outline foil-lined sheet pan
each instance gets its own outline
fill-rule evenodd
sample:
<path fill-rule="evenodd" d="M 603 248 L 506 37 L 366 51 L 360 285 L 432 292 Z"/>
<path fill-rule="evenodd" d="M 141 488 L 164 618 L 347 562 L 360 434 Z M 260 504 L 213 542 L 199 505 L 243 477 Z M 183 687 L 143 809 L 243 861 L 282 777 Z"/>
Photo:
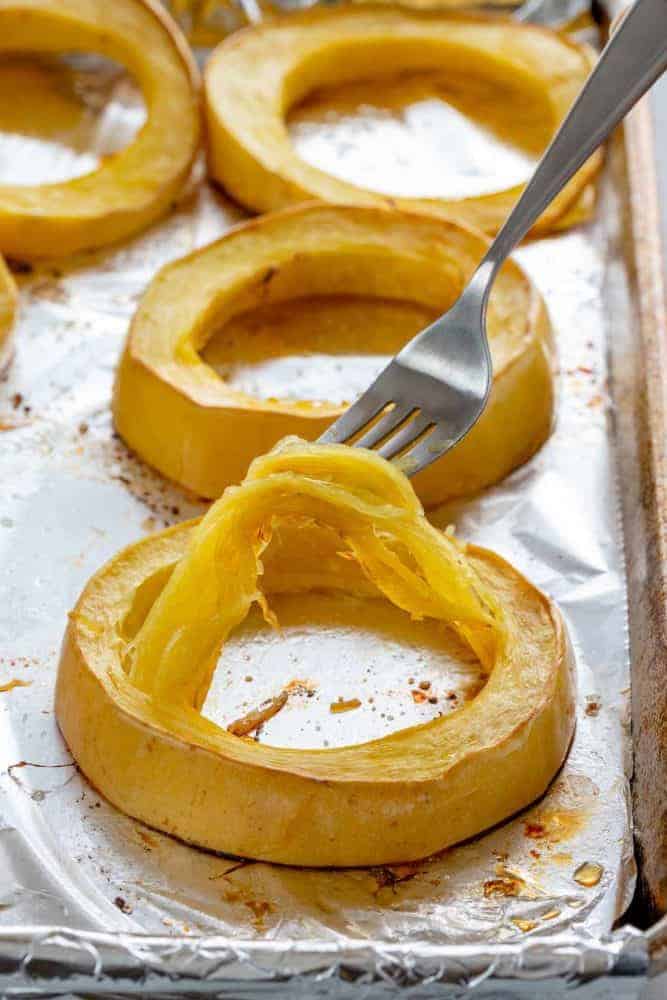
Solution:
<path fill-rule="evenodd" d="M 0 896 L 0 980 L 5 969 L 17 987 L 43 969 L 24 964 L 26 943 L 32 939 L 39 957 L 75 955 L 85 989 L 128 990 L 150 968 L 153 988 L 166 988 L 170 971 L 203 982 L 216 971 L 237 997 L 254 995 L 254 980 L 276 976 L 296 990 L 345 991 L 349 982 L 380 989 L 385 981 L 426 997 L 430 983 L 477 984 L 479 978 L 559 973 L 563 980 L 624 969 L 632 996 L 646 967 L 645 941 L 630 930 L 605 938 L 630 901 L 635 880 L 628 792 L 631 754 L 628 717 L 629 672 L 623 570 L 602 297 L 605 269 L 617 250 L 607 242 L 603 195 L 596 222 L 522 248 L 518 256 L 547 299 L 559 344 L 561 397 L 555 434 L 533 461 L 480 498 L 434 512 L 435 521 L 501 552 L 560 603 L 576 648 L 578 672 L 577 734 L 566 764 L 542 802 L 486 835 L 420 864 L 341 872 L 309 871 L 241 862 L 192 849 L 123 816 L 102 800 L 75 768 L 53 718 L 53 692 L 59 645 L 67 615 L 89 575 L 120 548 L 148 532 L 202 512 L 204 505 L 143 466 L 114 434 L 108 410 L 113 373 L 128 323 L 142 290 L 162 264 L 207 243 L 244 215 L 203 181 L 201 168 L 169 218 L 142 236 L 113 250 L 31 268 L 15 265 L 22 296 L 14 362 L 0 388 Z M 349 620 L 333 623 L 324 617 L 313 626 L 295 616 L 281 646 L 249 628 L 222 663 L 206 711 L 225 723 L 287 681 L 316 671 L 309 698 L 296 698 L 262 730 L 262 740 L 310 746 L 379 734 L 428 717 L 440 708 L 414 703 L 404 675 L 417 671 L 438 685 L 443 658 L 423 661 L 416 639 L 390 622 L 374 659 L 363 652 L 370 639 Z M 304 156 L 361 183 L 373 184 L 376 163 L 382 163 L 384 188 L 438 183 L 437 172 L 421 153 L 436 134 L 461 156 L 448 182 L 484 188 L 491 162 L 521 173 L 531 166 L 465 123 L 433 94 L 379 107 L 355 90 L 310 101 L 291 121 L 292 137 Z M 0 117 L 0 178 L 35 182 L 84 171 L 129 139 L 142 120 L 142 104 L 122 71 L 86 60 L 64 67 L 48 61 L 30 69 L 19 60 L 0 67 L 0 86 L 19 82 L 27 105 L 47 86 L 57 95 L 57 125 L 48 137 L 22 135 Z M 277 378 L 292 394 L 312 383 L 314 366 L 306 353 L 298 366 L 255 366 L 256 390 L 273 395 Z M 338 695 L 374 694 L 383 710 L 372 713 L 367 700 L 353 716 L 331 716 L 333 667 Z M 340 363 L 339 382 L 377 363 L 360 351 Z M 246 682 L 242 662 L 259 663 L 262 673 Z M 344 665 L 334 651 L 342 639 L 349 644 Z M 354 663 L 374 660 L 362 679 Z M 316 362 L 332 378 L 326 357 Z"/>

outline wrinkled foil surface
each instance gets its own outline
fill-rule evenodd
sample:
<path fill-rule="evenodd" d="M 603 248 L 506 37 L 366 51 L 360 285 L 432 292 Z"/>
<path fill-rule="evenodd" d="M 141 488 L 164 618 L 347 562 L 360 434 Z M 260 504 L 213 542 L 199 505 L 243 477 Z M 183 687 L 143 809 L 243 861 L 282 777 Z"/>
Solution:
<path fill-rule="evenodd" d="M 236 997 L 254 996 L 258 981 L 271 980 L 275 995 L 337 995 L 365 985 L 369 997 L 394 985 L 417 997 L 449 983 L 455 996 L 473 985 L 482 997 L 512 980 L 511 996 L 527 996 L 536 977 L 556 995 L 578 983 L 581 995 L 636 995 L 647 963 L 644 938 L 628 928 L 608 936 L 631 899 L 635 879 L 628 788 L 631 761 L 626 597 L 606 356 L 603 285 L 613 250 L 605 235 L 614 195 L 604 191 L 593 223 L 521 248 L 517 255 L 544 295 L 556 330 L 560 361 L 560 399 L 555 434 L 533 460 L 483 497 L 439 509 L 433 520 L 501 553 L 559 602 L 576 649 L 578 676 L 577 730 L 566 764 L 541 802 L 493 831 L 420 864 L 351 871 L 311 871 L 238 861 L 196 850 L 143 826 L 112 809 L 78 772 L 57 729 L 52 703 L 59 647 L 68 613 L 91 574 L 120 548 L 149 532 L 203 512 L 205 504 L 167 483 L 130 453 L 114 434 L 108 409 L 113 375 L 127 326 L 142 290 L 161 265 L 213 240 L 245 215 L 204 182 L 201 167 L 170 217 L 140 237 L 111 250 L 15 271 L 22 295 L 14 361 L 0 387 L 0 852 L 0 986 L 61 991 L 227 989 Z M 430 717 L 398 683 L 403 660 L 437 682 L 437 663 L 420 663 L 414 640 L 392 633 L 362 684 L 385 710 L 331 716 L 331 674 L 341 695 L 355 696 L 362 681 L 354 667 L 370 639 L 345 632 L 345 662 L 336 653 L 341 627 L 327 622 L 313 629 L 296 617 L 282 653 L 265 635 L 239 640 L 207 709 L 238 714 L 272 692 L 272 685 L 318 661 L 315 695 L 280 712 L 260 738 L 298 746 L 359 740 Z M 493 181 L 489 167 L 527 174 L 531 165 L 464 123 L 438 99 L 420 94 L 378 107 L 353 88 L 336 99 L 311 100 L 290 123 L 295 144 L 313 163 L 367 185 L 377 184 L 380 163 L 383 189 L 406 193 L 405 184 L 434 190 L 441 181 L 434 138 L 448 163 L 447 182 L 467 190 Z M 46 181 L 84 172 L 129 140 L 143 119 L 142 103 L 121 71 L 83 59 L 73 70 L 45 63 L 39 73 L 62 94 L 62 124 L 48 138 L 12 132 L 0 115 L 0 180 Z M 255 372 L 260 393 L 277 377 L 296 392 L 301 378 L 317 394 L 316 368 L 306 355 L 301 366 Z M 241 668 L 268 645 L 267 672 L 247 683 Z M 2 66 L 0 83 L 20 79 L 30 100 L 30 80 L 20 66 Z M 337 377 L 353 380 L 363 355 Z M 332 371 L 321 357 L 322 392 Z"/>

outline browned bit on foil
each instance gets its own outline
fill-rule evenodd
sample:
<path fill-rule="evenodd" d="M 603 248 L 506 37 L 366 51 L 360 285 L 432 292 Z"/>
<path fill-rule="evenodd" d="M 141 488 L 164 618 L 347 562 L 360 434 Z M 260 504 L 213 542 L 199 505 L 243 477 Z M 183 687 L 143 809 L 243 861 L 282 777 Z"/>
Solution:
<path fill-rule="evenodd" d="M 282 692 L 257 709 L 251 711 L 244 716 L 228 725 L 226 730 L 233 735 L 241 737 L 249 735 L 274 716 L 286 705 L 289 696 L 287 691 L 283 690 Z"/>

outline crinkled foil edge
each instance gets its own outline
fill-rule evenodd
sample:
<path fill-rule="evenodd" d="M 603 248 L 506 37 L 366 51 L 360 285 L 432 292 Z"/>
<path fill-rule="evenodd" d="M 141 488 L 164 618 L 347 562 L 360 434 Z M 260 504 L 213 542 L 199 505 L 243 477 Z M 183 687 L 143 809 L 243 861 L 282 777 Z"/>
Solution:
<path fill-rule="evenodd" d="M 585 996 L 591 983 L 607 976 L 613 997 L 638 997 L 649 972 L 648 937 L 628 926 L 601 940 L 567 933 L 543 940 L 489 946 L 407 947 L 362 943 L 240 942 L 217 936 L 178 937 L 82 932 L 53 928 L 6 928 L 0 932 L 0 995 L 23 996 L 69 992 L 98 995 L 111 993 L 208 994 L 246 998 L 270 992 L 272 996 L 327 996 L 364 988 L 364 996 L 372 997 L 396 991 L 409 996 L 428 996 L 434 988 L 439 996 L 500 996 L 528 996 L 522 985 L 540 983 L 540 997 L 565 993 Z"/>

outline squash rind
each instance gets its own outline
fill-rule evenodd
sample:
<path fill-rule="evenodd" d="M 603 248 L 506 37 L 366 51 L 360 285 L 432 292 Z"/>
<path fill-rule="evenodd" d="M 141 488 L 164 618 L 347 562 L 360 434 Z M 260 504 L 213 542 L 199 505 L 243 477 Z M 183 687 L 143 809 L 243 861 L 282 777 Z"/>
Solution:
<path fill-rule="evenodd" d="M 83 0 L 0 0 L 0 50 L 53 52 L 90 51 L 121 61 L 136 78 L 147 104 L 147 120 L 135 139 L 123 150 L 107 159 L 94 171 L 69 181 L 31 186 L 0 184 L 0 249 L 15 258 L 26 259 L 66 255 L 82 250 L 102 247 L 137 233 L 168 211 L 189 175 L 200 143 L 201 120 L 198 71 L 181 31 L 157 0 L 114 0 L 106 5 Z"/>
<path fill-rule="evenodd" d="M 292 441 L 257 463 L 246 483 L 226 494 L 200 523 L 179 525 L 128 547 L 90 580 L 70 618 L 58 671 L 56 717 L 74 757 L 92 783 L 118 807 L 138 819 L 199 846 L 269 861 L 308 866 L 354 866 L 415 860 L 478 833 L 528 805 L 544 791 L 566 755 L 574 727 L 573 658 L 562 621 L 554 605 L 497 555 L 474 547 L 461 548 L 431 528 L 395 470 L 374 454 L 336 446 L 308 446 Z M 428 538 L 435 553 L 449 552 L 453 563 L 434 561 L 423 569 L 444 571 L 461 594 L 468 593 L 459 607 L 474 631 L 493 621 L 497 641 L 489 681 L 477 697 L 450 715 L 359 745 L 326 750 L 276 748 L 232 735 L 197 713 L 202 695 L 198 680 L 210 678 L 211 660 L 202 654 L 208 636 L 190 630 L 193 622 L 209 627 L 207 607 L 225 592 L 257 598 L 244 576 L 243 559 L 264 559 L 265 593 L 282 587 L 305 589 L 328 582 L 347 592 L 365 582 L 391 586 L 391 579 L 358 573 L 352 562 L 337 557 L 312 511 L 321 501 L 329 504 L 338 534 L 347 535 L 344 510 L 356 511 L 349 528 L 354 541 L 359 518 L 383 532 L 393 524 L 404 538 Z M 272 556 L 266 532 L 271 502 L 293 502 L 298 524 Z M 239 611 L 224 602 L 218 606 L 226 624 L 212 623 L 221 636 Z M 218 566 L 215 553 L 236 551 L 242 561 L 230 577 L 228 562 Z M 222 530 L 229 516 L 248 520 L 238 536 Z M 364 538 L 355 552 L 368 571 Z M 173 661 L 175 636 L 189 636 Z M 295 565 L 306 569 L 298 584 L 290 575 Z M 194 678 L 180 671 L 191 655 Z M 262 494 L 261 515 L 254 523 L 256 497 Z M 132 633 L 127 635 L 127 620 L 137 618 Z"/>
<path fill-rule="evenodd" d="M 519 80 L 523 88 L 538 88 L 550 105 L 554 132 L 584 83 L 594 61 L 593 52 L 556 31 L 491 15 L 447 13 L 366 4 L 356 7 L 312 10 L 272 19 L 234 34 L 218 46 L 205 66 L 204 89 L 209 141 L 209 173 L 237 202 L 262 213 L 313 198 L 331 203 L 393 207 L 459 220 L 492 235 L 497 232 L 523 189 L 523 185 L 473 197 L 431 198 L 390 197 L 347 182 L 305 163 L 293 148 L 284 122 L 290 108 L 316 89 L 351 80 L 408 72 L 428 71 L 459 63 L 466 73 L 481 72 Z M 553 231 L 577 201 L 601 167 L 602 153 L 596 152 L 552 202 L 533 229 L 533 235 Z"/>
<path fill-rule="evenodd" d="M 17 289 L 13 278 L 3 258 L 0 255 L 0 375 L 10 362 L 13 349 L 12 336 L 12 329 L 16 314 L 18 297 Z"/>
<path fill-rule="evenodd" d="M 227 485 L 241 480 L 254 456 L 268 452 L 286 434 L 315 440 L 343 410 L 342 406 L 259 399 L 232 390 L 199 354 L 211 332 L 242 311 L 300 296 L 324 293 L 410 300 L 423 304 L 436 316 L 453 302 L 487 247 L 486 237 L 456 223 L 382 209 L 309 204 L 289 209 L 239 226 L 214 243 L 166 266 L 150 284 L 134 316 L 116 377 L 113 404 L 115 426 L 129 446 L 164 475 L 204 497 L 217 498 Z M 414 485 L 423 503 L 429 508 L 448 499 L 474 493 L 498 481 L 533 455 L 549 435 L 553 421 L 555 349 L 544 301 L 513 260 L 503 268 L 492 294 L 488 322 L 495 373 L 489 406 L 476 426 L 458 447 L 415 477 Z"/>

